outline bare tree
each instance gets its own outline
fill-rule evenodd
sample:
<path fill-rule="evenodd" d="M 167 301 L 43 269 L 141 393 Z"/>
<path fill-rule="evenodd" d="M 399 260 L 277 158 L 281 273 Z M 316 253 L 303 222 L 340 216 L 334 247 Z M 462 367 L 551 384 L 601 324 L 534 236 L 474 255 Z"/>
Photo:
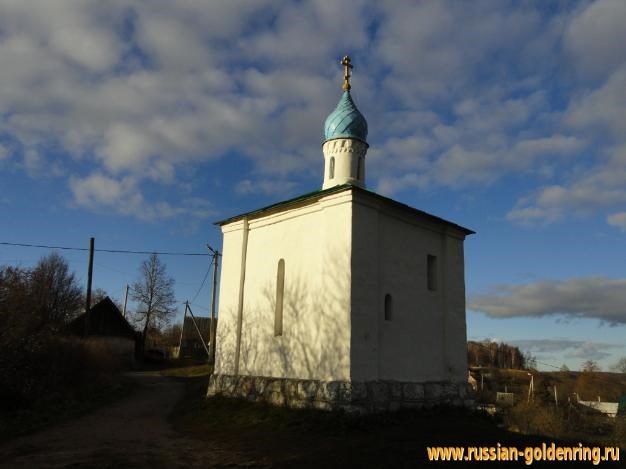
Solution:
<path fill-rule="evenodd" d="M 625 357 L 621 357 L 616 363 L 611 366 L 611 370 L 618 373 L 626 373 L 626 355 Z"/>
<path fill-rule="evenodd" d="M 598 372 L 602 370 L 596 361 L 590 359 L 590 360 L 585 361 L 581 366 L 581 371 L 589 373 Z"/>
<path fill-rule="evenodd" d="M 143 323 L 142 344 L 142 350 L 144 349 L 148 332 L 153 327 L 157 327 L 162 324 L 167 324 L 170 318 L 175 312 L 174 279 L 167 275 L 165 264 L 161 262 L 157 254 L 152 254 L 148 259 L 143 262 L 140 268 L 140 279 L 133 284 L 133 288 L 132 298 L 139 303 L 136 314 L 138 318 L 138 322 Z"/>

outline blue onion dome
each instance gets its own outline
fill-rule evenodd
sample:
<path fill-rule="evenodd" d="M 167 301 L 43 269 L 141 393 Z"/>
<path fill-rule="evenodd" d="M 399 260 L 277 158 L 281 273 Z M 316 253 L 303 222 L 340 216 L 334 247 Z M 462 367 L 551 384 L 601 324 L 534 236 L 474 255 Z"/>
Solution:
<path fill-rule="evenodd" d="M 324 129 L 326 140 L 338 138 L 355 138 L 366 142 L 368 131 L 367 123 L 364 117 L 354 104 L 349 90 L 345 90 L 336 108 L 326 119 Z"/>

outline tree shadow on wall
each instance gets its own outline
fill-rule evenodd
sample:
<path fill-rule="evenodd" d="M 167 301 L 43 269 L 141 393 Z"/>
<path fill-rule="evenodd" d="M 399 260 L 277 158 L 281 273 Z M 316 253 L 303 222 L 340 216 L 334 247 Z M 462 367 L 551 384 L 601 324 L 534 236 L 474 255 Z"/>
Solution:
<path fill-rule="evenodd" d="M 286 266 L 283 300 L 283 335 L 274 336 L 274 327 L 276 303 L 276 275 L 273 271 L 258 292 L 246 290 L 242 320 L 239 372 L 243 375 L 283 377 L 305 379 L 348 379 L 350 371 L 350 257 L 348 251 L 329 250 L 325 255 L 319 272 L 294 270 L 294 263 L 285 258 Z M 237 311 L 225 311 L 220 319 L 217 349 L 220 373 L 233 375 L 235 368 L 235 357 L 237 326 Z M 274 265 L 273 259 L 268 265 Z"/>

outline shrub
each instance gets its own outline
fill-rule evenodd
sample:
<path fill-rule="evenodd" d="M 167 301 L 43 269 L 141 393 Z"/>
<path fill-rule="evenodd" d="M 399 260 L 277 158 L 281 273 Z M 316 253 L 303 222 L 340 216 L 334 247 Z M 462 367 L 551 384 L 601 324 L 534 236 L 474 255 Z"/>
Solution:
<path fill-rule="evenodd" d="M 563 436 L 565 428 L 565 422 L 561 411 L 551 407 L 545 406 L 539 403 L 532 402 L 520 401 L 506 414 L 505 418 L 508 425 L 510 427 L 527 434 L 548 435 L 554 437 L 559 437 Z"/>
<path fill-rule="evenodd" d="M 60 337 L 44 333 L 40 333 L 14 339 L 4 344 L 4 349 L 0 357 L 0 373 L 4 382 L 0 390 L 1 410 L 8 413 L 23 409 L 28 409 L 53 400 L 71 401 L 83 398 L 95 387 L 113 384 L 119 379 L 120 363 L 104 344 L 85 341 L 75 338 Z"/>

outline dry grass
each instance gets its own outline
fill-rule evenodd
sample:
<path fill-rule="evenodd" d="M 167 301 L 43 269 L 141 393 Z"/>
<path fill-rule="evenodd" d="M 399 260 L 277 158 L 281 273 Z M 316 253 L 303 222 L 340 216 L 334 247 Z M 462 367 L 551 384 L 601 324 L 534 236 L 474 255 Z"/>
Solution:
<path fill-rule="evenodd" d="M 160 371 L 160 373 L 164 376 L 182 378 L 195 378 L 209 376 L 213 371 L 213 366 L 207 363 L 205 364 L 184 366 L 184 367 L 171 368 L 167 368 Z"/>
<path fill-rule="evenodd" d="M 176 430 L 195 439 L 218 445 L 224 451 L 241 454 L 243 459 L 273 467 L 418 467 L 426 466 L 426 447 L 435 445 L 456 446 L 495 446 L 499 444 L 521 448 L 559 441 L 546 436 L 528 435 L 507 431 L 503 423 L 484 414 L 463 409 L 439 408 L 362 416 L 340 412 L 330 412 L 307 409 L 298 410 L 220 397 L 205 398 L 208 377 L 186 379 L 186 397 L 180 402 L 171 419 Z M 553 464 L 534 463 L 532 467 L 552 467 Z M 541 418 L 532 424 L 542 426 Z M 465 467 L 459 461 L 453 467 Z M 508 467 L 521 467 L 519 462 Z M 603 467 L 616 467 L 606 463 Z M 507 464 L 495 464 L 500 468 Z"/>

